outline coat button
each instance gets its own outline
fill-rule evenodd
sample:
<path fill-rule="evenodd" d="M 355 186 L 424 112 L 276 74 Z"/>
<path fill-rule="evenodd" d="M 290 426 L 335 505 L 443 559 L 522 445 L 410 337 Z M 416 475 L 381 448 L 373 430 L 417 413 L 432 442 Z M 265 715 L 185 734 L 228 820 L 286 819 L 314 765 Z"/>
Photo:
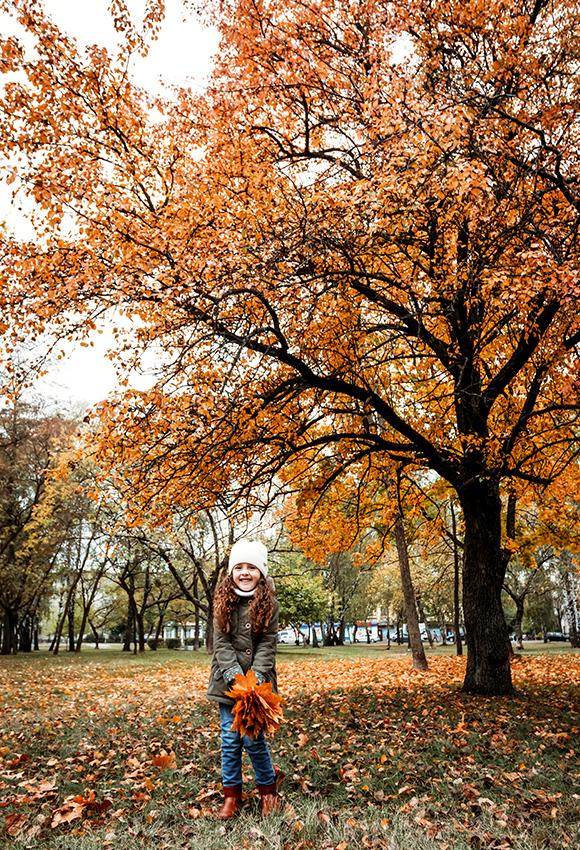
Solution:
<path fill-rule="evenodd" d="M 246 622 L 248 623 L 245 623 L 245 628 L 248 629 L 251 627 L 251 623 L 250 622 Z"/>
<path fill-rule="evenodd" d="M 250 655 L 251 655 L 251 649 L 247 648 L 245 651 L 245 654 Z"/>

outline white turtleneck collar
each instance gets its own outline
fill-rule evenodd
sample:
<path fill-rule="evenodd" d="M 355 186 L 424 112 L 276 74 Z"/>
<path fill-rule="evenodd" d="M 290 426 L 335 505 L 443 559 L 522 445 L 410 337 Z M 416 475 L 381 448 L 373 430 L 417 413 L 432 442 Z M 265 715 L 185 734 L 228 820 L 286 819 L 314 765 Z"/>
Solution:
<path fill-rule="evenodd" d="M 250 591 L 243 591 L 237 587 L 234 587 L 234 591 L 239 597 L 244 598 L 249 598 L 253 596 L 254 596 L 256 588 Z"/>

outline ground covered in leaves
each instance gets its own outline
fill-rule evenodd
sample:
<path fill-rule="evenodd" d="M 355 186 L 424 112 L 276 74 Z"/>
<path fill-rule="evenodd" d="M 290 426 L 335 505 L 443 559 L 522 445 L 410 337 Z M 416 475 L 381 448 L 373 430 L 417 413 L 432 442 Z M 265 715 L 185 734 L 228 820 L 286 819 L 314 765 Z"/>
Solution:
<path fill-rule="evenodd" d="M 376 651 L 369 657 L 280 660 L 279 678 L 287 720 L 272 742 L 275 761 L 286 773 L 284 814 L 261 821 L 248 765 L 244 815 L 227 826 L 211 818 L 220 798 L 217 709 L 203 698 L 208 671 L 206 659 L 190 653 L 149 653 L 143 658 L 125 658 L 118 651 L 104 651 L 79 657 L 6 658 L 0 662 L 1 735 L 0 740 L 0 843 L 18 848 L 62 848 L 66 850 L 127 850 L 131 848 L 276 848 L 280 850 L 372 848 L 391 850 L 457 850 L 480 848 L 503 850 L 556 850 L 579 846 L 580 655 L 572 653 L 516 657 L 513 668 L 517 694 L 514 698 L 474 698 L 459 692 L 465 662 L 454 657 L 432 657 L 428 674 L 412 672 L 409 660 Z"/>

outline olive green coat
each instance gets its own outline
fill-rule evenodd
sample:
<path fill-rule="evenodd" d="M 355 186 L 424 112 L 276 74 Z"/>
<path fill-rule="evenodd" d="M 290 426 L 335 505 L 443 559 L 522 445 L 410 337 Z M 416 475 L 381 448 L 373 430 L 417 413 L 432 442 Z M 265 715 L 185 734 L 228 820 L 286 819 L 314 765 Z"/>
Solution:
<path fill-rule="evenodd" d="M 240 598 L 238 605 L 232 615 L 232 629 L 230 633 L 223 633 L 214 619 L 213 652 L 210 678 L 207 693 L 210 700 L 232 706 L 234 702 L 231 698 L 224 696 L 229 687 L 223 677 L 224 672 L 239 664 L 245 673 L 250 669 L 262 673 L 266 680 L 270 682 L 275 692 L 277 688 L 277 681 L 275 663 L 277 644 L 279 605 L 275 599 L 272 618 L 266 631 L 259 635 L 252 635 L 249 613 L 250 598 Z"/>

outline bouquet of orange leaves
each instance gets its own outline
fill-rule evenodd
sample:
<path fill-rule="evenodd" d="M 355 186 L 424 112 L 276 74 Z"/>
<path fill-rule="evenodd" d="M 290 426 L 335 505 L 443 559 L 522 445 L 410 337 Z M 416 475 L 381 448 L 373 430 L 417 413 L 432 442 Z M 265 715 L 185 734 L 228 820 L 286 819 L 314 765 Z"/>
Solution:
<path fill-rule="evenodd" d="M 267 733 L 275 732 L 283 721 L 282 700 L 273 690 L 269 681 L 259 685 L 255 674 L 251 669 L 246 675 L 237 674 L 231 689 L 226 692 L 226 696 L 233 698 L 235 703 L 232 709 L 234 720 L 231 729 L 252 738 L 256 737 L 263 731 Z"/>

